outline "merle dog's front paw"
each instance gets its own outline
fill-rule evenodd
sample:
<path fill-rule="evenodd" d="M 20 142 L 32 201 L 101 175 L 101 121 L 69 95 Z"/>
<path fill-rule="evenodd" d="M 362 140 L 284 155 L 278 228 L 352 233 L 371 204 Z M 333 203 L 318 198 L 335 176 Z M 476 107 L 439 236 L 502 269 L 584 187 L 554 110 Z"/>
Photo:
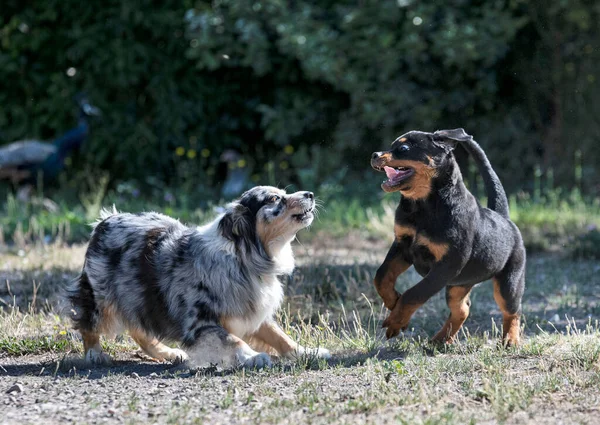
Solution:
<path fill-rule="evenodd" d="M 272 361 L 268 354 L 264 353 L 258 353 L 250 357 L 243 362 L 242 367 L 246 369 L 260 369 L 272 366 Z"/>

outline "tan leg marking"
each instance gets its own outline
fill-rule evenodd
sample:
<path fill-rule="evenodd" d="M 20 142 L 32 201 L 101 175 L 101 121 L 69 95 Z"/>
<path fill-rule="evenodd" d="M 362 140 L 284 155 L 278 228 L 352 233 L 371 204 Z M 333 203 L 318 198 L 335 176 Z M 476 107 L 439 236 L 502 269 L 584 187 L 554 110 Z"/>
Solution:
<path fill-rule="evenodd" d="M 330 351 L 322 347 L 314 348 L 307 348 L 298 344 L 294 341 L 274 322 L 268 321 L 269 322 L 264 322 L 256 333 L 252 335 L 252 338 L 263 342 L 269 346 L 274 348 L 280 355 L 293 358 L 304 355 L 314 356 L 320 358 L 329 359 L 331 356 Z"/>
<path fill-rule="evenodd" d="M 81 333 L 83 341 L 84 349 L 84 358 L 86 362 L 90 364 L 107 365 L 112 362 L 110 356 L 107 354 L 102 352 L 102 349 L 100 343 L 100 334 L 94 332 L 82 331 Z"/>
<path fill-rule="evenodd" d="M 81 333 L 83 341 L 84 349 L 84 356 L 89 350 L 94 349 L 101 352 L 100 338 L 100 334 L 90 332 L 82 331 Z"/>
<path fill-rule="evenodd" d="M 274 322 L 264 322 L 255 334 L 251 336 L 274 348 L 279 354 L 284 355 L 297 351 L 299 345 L 294 341 Z"/>
<path fill-rule="evenodd" d="M 114 335 L 116 325 L 119 320 L 117 312 L 115 307 L 111 305 L 103 307 L 101 313 L 97 327 L 98 332 L 104 335 Z"/>
<path fill-rule="evenodd" d="M 456 286 L 454 287 L 448 287 L 447 298 L 447 302 L 450 309 L 450 315 L 442 328 L 432 339 L 433 341 L 440 342 L 453 343 L 456 335 L 469 315 L 470 309 L 470 304 L 469 295 L 471 288 Z"/>
<path fill-rule="evenodd" d="M 395 288 L 395 284 L 398 276 L 406 271 L 411 265 L 400 258 L 397 257 L 387 263 L 387 269 L 386 274 L 379 281 L 376 276 L 374 283 L 376 289 L 379 295 L 382 299 L 386 307 L 391 310 L 397 303 L 399 296 Z"/>
<path fill-rule="evenodd" d="M 494 290 L 494 298 L 503 314 L 503 343 L 508 346 L 518 346 L 520 343 L 520 314 L 512 314 L 506 310 L 506 303 L 500 292 L 500 286 L 497 280 L 493 278 Z"/>
<path fill-rule="evenodd" d="M 168 347 L 157 339 L 149 336 L 144 332 L 138 329 L 133 328 L 129 330 L 130 335 L 147 355 L 159 361 L 163 361 L 166 360 L 174 362 L 181 362 L 188 359 L 188 355 L 182 350 Z"/>

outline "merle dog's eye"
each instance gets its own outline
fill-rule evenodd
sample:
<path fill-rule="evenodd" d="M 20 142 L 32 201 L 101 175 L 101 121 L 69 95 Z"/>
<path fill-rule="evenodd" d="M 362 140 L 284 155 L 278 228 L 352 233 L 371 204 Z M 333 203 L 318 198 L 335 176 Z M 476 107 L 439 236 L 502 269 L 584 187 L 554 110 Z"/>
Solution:
<path fill-rule="evenodd" d="M 399 149 L 400 152 L 406 152 L 410 150 L 410 148 L 407 144 L 403 144 L 401 145 L 400 145 L 398 149 Z"/>
<path fill-rule="evenodd" d="M 269 199 L 269 203 L 274 203 L 280 200 L 278 199 L 281 199 L 280 196 L 275 195 L 273 196 Z"/>

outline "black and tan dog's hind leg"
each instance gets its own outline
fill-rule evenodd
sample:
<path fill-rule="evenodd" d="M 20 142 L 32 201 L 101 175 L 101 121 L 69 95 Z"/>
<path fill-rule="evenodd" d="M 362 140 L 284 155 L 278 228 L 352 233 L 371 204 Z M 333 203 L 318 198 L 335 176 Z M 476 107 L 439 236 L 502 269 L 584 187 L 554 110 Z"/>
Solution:
<path fill-rule="evenodd" d="M 392 310 L 396 304 L 399 298 L 399 296 L 395 289 L 395 284 L 398 276 L 405 272 L 411 265 L 402 258 L 400 250 L 399 243 L 395 241 L 390 248 L 384 261 L 377 271 L 374 280 L 374 285 L 379 295 L 382 299 L 386 308 Z"/>
<path fill-rule="evenodd" d="M 525 258 L 524 253 L 521 255 L 512 255 L 504 269 L 493 278 L 494 292 L 494 297 L 503 315 L 503 344 L 507 346 L 517 346 L 520 342 L 520 330 L 521 300 L 524 292 L 525 282 Z"/>
<path fill-rule="evenodd" d="M 461 327 L 468 317 L 470 310 L 471 303 L 470 298 L 470 292 L 473 286 L 446 286 L 446 301 L 450 311 L 448 319 L 438 333 L 432 338 L 432 342 L 441 343 L 452 343 Z"/>

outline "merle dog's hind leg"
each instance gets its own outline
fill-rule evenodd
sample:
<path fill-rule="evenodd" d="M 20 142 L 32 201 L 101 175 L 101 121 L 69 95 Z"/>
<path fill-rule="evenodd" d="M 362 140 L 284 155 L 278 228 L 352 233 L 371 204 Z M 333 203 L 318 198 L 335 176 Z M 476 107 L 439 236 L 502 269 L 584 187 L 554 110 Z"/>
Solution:
<path fill-rule="evenodd" d="M 503 343 L 508 346 L 514 345 L 518 345 L 520 341 L 520 328 L 521 302 L 525 284 L 525 257 L 524 248 L 514 252 L 504 269 L 492 279 L 494 286 L 494 297 L 503 315 Z"/>
<path fill-rule="evenodd" d="M 85 361 L 89 364 L 96 365 L 110 365 L 112 361 L 111 357 L 107 354 L 103 352 L 100 343 L 100 334 L 93 331 L 88 331 L 80 330 L 82 336 L 84 348 L 84 357 Z"/>
<path fill-rule="evenodd" d="M 130 335 L 147 355 L 159 361 L 163 361 L 166 360 L 175 363 L 180 363 L 188 360 L 188 355 L 183 350 L 175 348 L 171 348 L 162 343 L 156 338 L 150 336 L 142 330 L 135 328 L 130 328 L 129 331 Z"/>
<path fill-rule="evenodd" d="M 79 330 L 83 340 L 85 362 L 92 364 L 111 364 L 111 357 L 101 351 L 100 338 L 103 329 L 110 328 L 114 319 L 112 311 L 107 309 L 100 311 L 94 297 L 94 293 L 85 270 L 70 289 L 69 287 L 67 296 L 71 303 L 71 316 L 75 329 Z"/>
<path fill-rule="evenodd" d="M 450 311 L 448 319 L 440 330 L 431 340 L 435 342 L 452 343 L 456 335 L 469 315 L 471 302 L 469 296 L 472 286 L 446 286 L 446 301 Z"/>

